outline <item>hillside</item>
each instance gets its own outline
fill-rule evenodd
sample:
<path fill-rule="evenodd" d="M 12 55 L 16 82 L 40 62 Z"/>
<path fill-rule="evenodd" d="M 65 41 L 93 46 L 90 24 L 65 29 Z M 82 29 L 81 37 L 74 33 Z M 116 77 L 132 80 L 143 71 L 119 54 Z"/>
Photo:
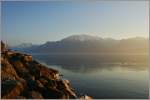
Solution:
<path fill-rule="evenodd" d="M 1 98 L 4 99 L 49 99 L 71 99 L 80 98 L 85 99 L 89 99 L 91 98 L 87 96 L 83 96 L 79 97 L 78 96 L 75 91 L 70 85 L 69 81 L 61 79 L 61 78 L 58 71 L 47 67 L 41 64 L 34 60 L 33 60 L 31 55 L 24 54 L 17 52 L 8 50 L 3 42 L 1 42 Z"/>

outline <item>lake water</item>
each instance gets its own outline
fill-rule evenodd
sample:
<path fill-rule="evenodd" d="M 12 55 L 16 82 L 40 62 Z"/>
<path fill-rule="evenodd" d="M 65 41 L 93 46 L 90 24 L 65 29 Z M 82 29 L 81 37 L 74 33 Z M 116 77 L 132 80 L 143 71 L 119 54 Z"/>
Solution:
<path fill-rule="evenodd" d="M 61 77 L 67 79 L 70 81 L 71 85 L 76 91 L 77 93 L 81 93 L 78 95 L 86 94 L 96 99 L 97 98 L 101 99 L 105 98 L 109 99 L 110 98 L 114 99 L 117 98 L 131 99 L 132 98 L 136 99 L 139 98 L 145 99 L 143 98 L 148 98 L 149 92 L 149 87 L 148 78 L 149 80 L 148 73 L 148 56 L 146 55 L 138 54 L 140 55 L 130 54 L 123 54 L 125 55 L 117 54 L 32 54 L 34 58 L 35 59 L 47 65 L 52 68 L 59 70 L 59 71 L 63 76 Z"/>

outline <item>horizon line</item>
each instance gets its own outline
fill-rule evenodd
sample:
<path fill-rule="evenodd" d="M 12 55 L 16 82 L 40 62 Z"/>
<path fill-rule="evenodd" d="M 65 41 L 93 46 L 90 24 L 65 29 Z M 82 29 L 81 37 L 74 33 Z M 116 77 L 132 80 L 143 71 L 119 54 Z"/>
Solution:
<path fill-rule="evenodd" d="M 23 42 L 16 45 L 17 44 L 12 44 L 10 45 L 11 42 L 8 43 L 9 40 L 6 40 L 1 38 L 1 42 L 2 41 L 6 44 L 10 46 L 17 46 L 21 44 L 30 44 L 28 43 L 38 45 L 45 44 L 47 42 L 55 42 L 60 41 L 66 38 L 73 36 L 79 36 L 84 35 L 96 37 L 103 39 L 107 39 L 120 40 L 129 39 L 136 38 L 140 38 L 149 39 L 149 36 L 134 36 L 124 37 L 120 38 L 122 37 L 118 38 L 110 37 L 97 35 L 93 34 L 74 34 L 76 35 L 71 35 L 67 36 L 64 38 L 63 38 L 56 40 L 46 40 L 43 42 L 37 43 L 36 41 L 36 43 L 32 41 L 33 42 Z"/>

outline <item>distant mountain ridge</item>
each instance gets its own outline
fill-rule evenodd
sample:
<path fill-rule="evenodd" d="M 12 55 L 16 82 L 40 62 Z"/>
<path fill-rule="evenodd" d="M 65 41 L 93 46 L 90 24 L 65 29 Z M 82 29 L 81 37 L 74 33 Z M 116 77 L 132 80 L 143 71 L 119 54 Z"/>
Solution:
<path fill-rule="evenodd" d="M 44 44 L 37 46 L 33 48 L 34 47 L 29 47 L 29 48 L 25 50 L 27 50 L 32 53 L 34 52 L 35 53 L 148 53 L 148 38 L 137 37 L 125 39 L 117 40 L 110 38 L 103 38 L 95 36 L 85 35 L 73 35 L 68 37 L 67 37 L 59 41 L 51 42 L 49 42 L 49 41 Z"/>
<path fill-rule="evenodd" d="M 29 51 L 37 47 L 38 46 L 40 45 L 35 45 L 31 43 L 22 43 L 22 44 L 14 46 L 10 46 L 8 47 L 14 50 L 23 51 Z"/>
<path fill-rule="evenodd" d="M 83 41 L 96 40 L 100 40 L 101 38 L 100 37 L 89 35 L 84 34 L 80 35 L 73 35 L 65 38 L 61 40 L 62 42 L 67 41 L 65 42 L 76 41 Z"/>

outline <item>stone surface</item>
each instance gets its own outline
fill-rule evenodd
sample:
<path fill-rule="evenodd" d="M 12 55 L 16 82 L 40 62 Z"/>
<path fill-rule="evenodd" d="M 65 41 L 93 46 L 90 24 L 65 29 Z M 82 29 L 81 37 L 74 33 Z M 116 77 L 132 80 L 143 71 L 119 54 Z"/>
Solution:
<path fill-rule="evenodd" d="M 1 41 L 1 52 L 4 52 L 6 48 L 4 43 Z"/>
<path fill-rule="evenodd" d="M 4 99 L 13 98 L 11 99 L 15 98 L 20 95 L 20 94 L 23 90 L 24 89 L 23 84 L 20 83 L 20 82 L 13 80 L 9 80 L 2 82 L 2 91 L 1 89 L 2 94 L 2 98 Z"/>
<path fill-rule="evenodd" d="M 35 91 L 31 91 L 30 93 L 29 91 L 29 95 L 31 99 L 38 99 L 36 98 L 40 99 L 43 99 L 43 95 L 42 97 L 41 93 Z"/>

